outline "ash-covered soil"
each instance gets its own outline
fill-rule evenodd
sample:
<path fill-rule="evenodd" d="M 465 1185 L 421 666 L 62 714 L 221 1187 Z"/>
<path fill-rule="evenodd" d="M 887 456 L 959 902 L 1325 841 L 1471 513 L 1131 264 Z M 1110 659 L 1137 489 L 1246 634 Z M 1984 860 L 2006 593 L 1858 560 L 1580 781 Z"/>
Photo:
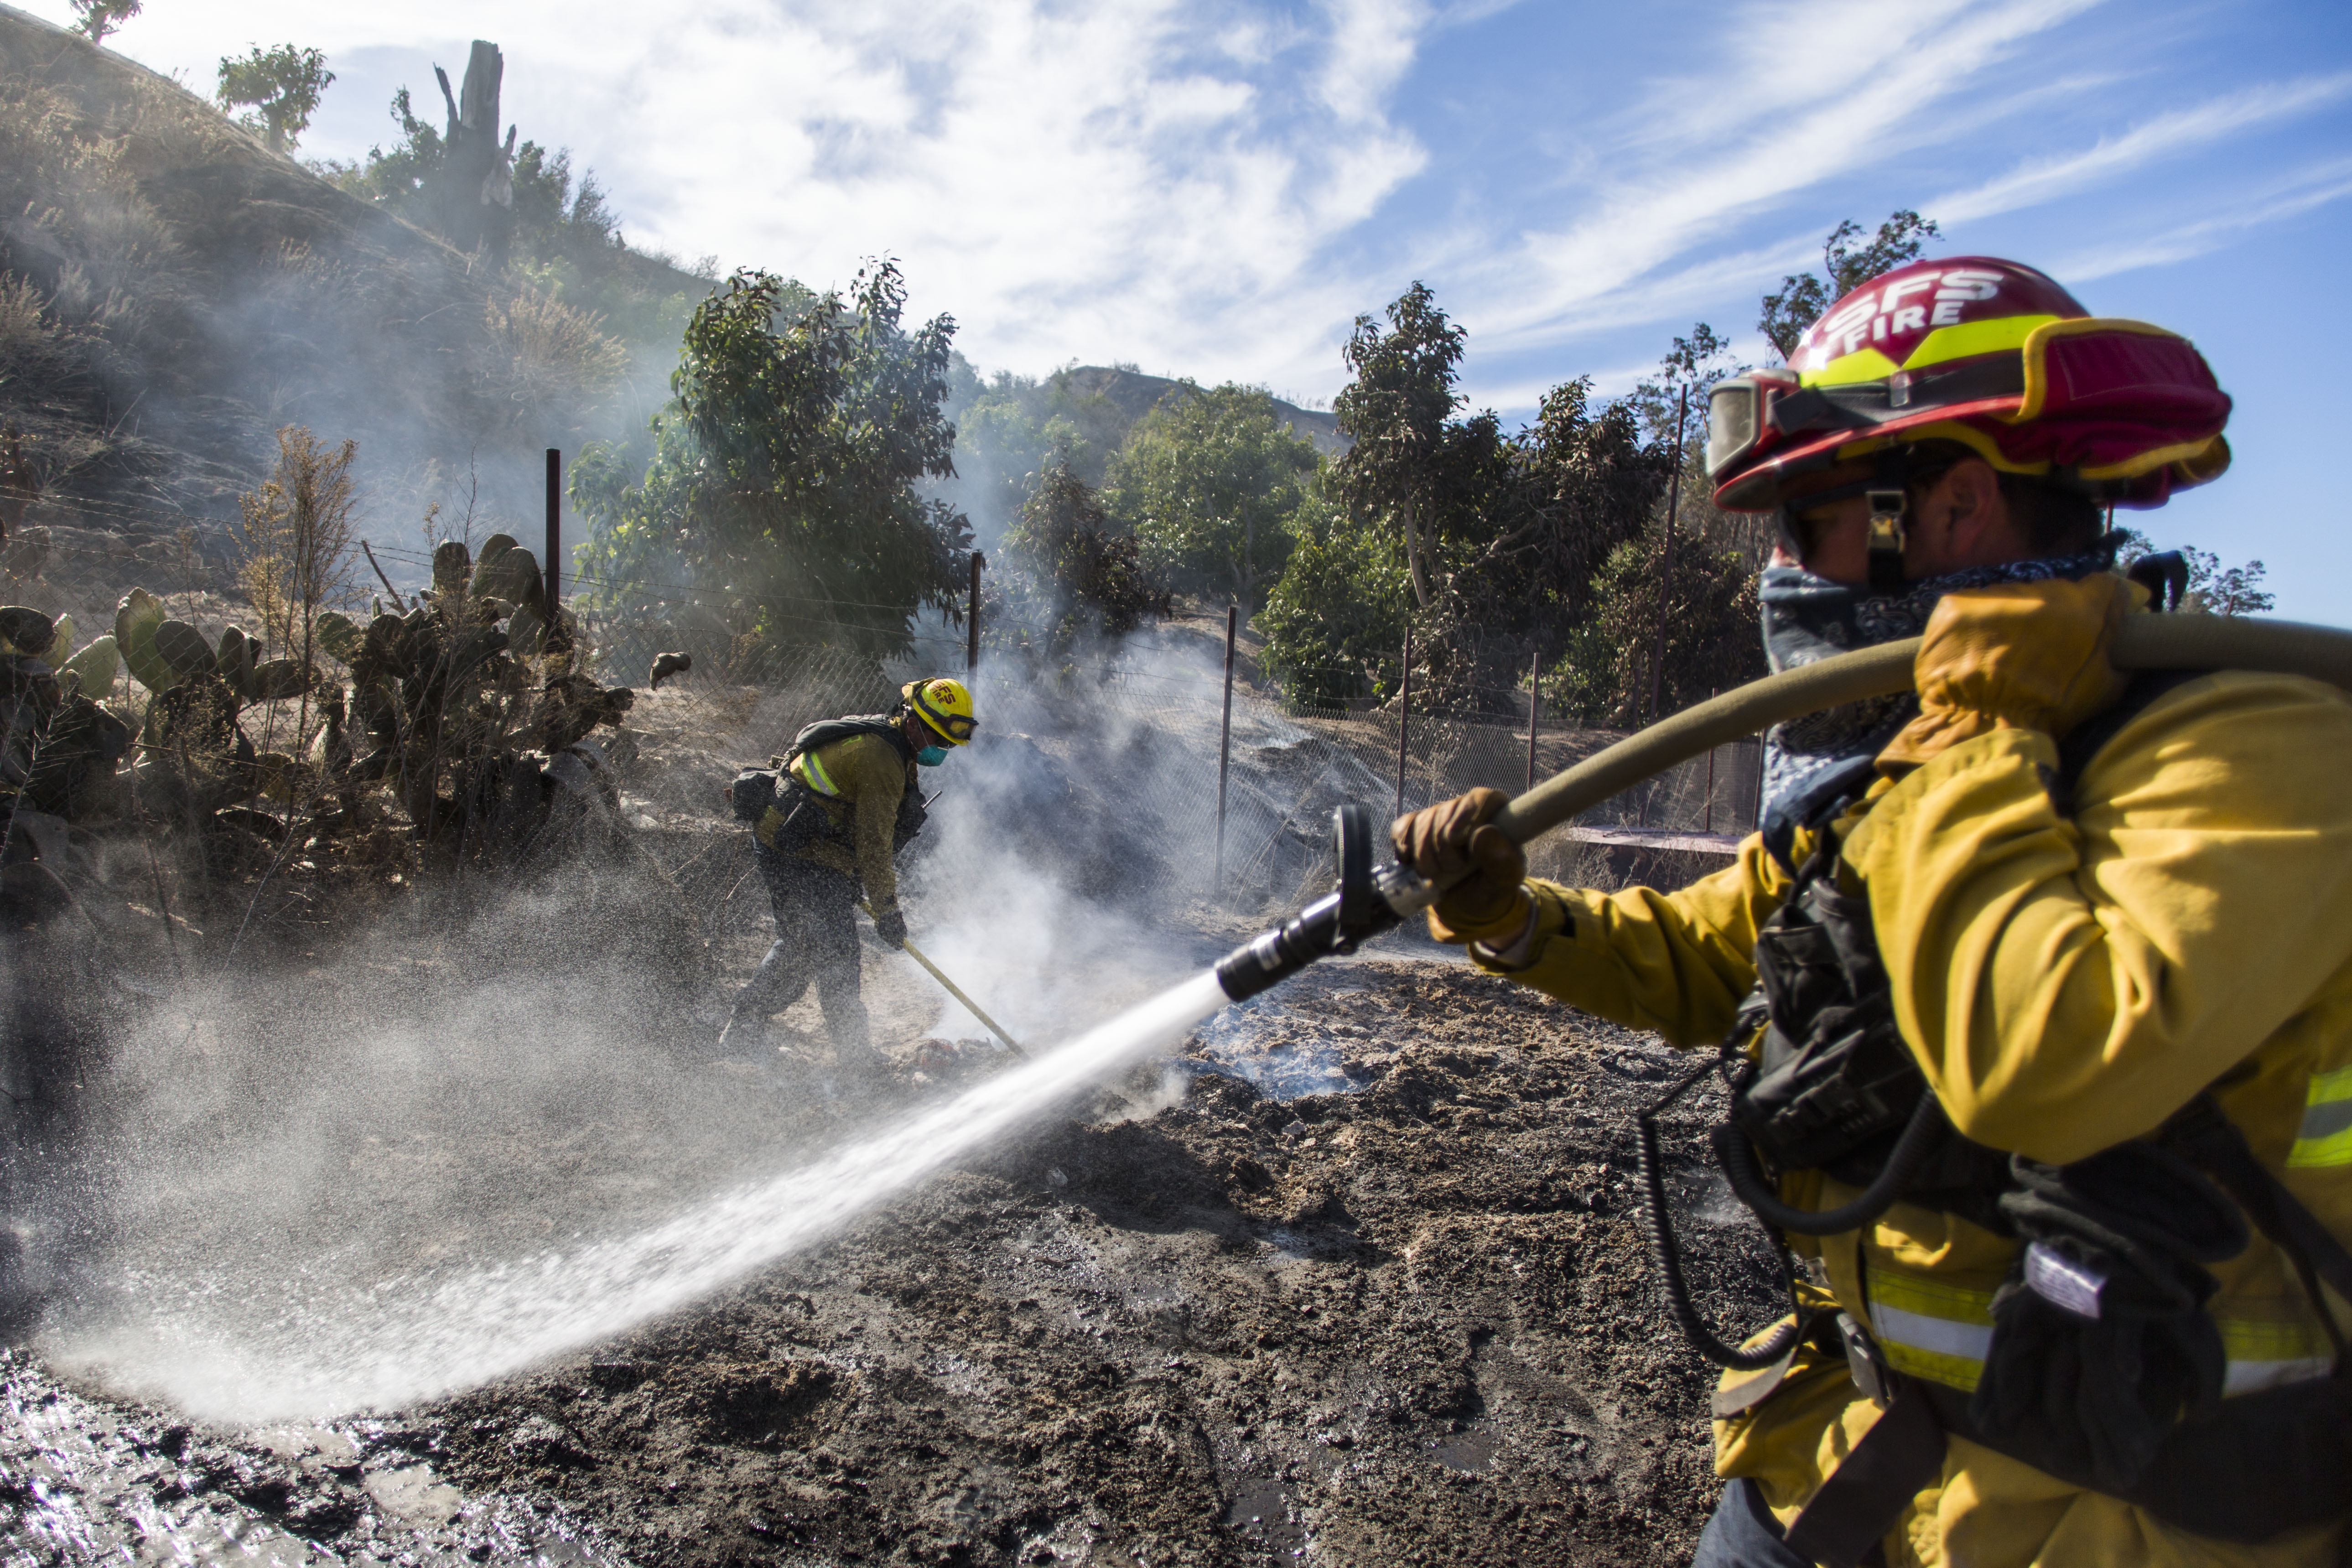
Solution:
<path fill-rule="evenodd" d="M 345 1557 L 625 1559 L 643 1563 L 1654 1563 L 1685 1557 L 1714 1497 L 1702 1366 L 1673 1332 L 1655 1297 L 1637 1216 L 1630 1118 L 1688 1058 L 1454 963 L 1367 958 L 1329 963 L 1204 1029 L 1189 1049 L 987 1157 L 959 1166 L 832 1242 L 671 1320 L 431 1406 L 289 1436 L 197 1431 L 165 1413 L 103 1404 L 149 1471 L 109 1483 L 129 1499 L 204 1500 L 247 1520 L 243 1535 Z M 1701 1165 L 1703 1097 L 1668 1125 L 1696 1285 L 1719 1323 L 1760 1323 L 1778 1300 L 1763 1243 Z M 31 1490 L 7 1491 L 12 1559 L 57 1561 Z M 5 1370 L 18 1415 L 56 1388 L 21 1360 Z M 898 1045 L 906 1101 L 953 1087 L 913 1082 L 917 1047 Z M 410 1518 L 394 1505 L 424 1495 L 444 1500 L 437 1518 Z"/>

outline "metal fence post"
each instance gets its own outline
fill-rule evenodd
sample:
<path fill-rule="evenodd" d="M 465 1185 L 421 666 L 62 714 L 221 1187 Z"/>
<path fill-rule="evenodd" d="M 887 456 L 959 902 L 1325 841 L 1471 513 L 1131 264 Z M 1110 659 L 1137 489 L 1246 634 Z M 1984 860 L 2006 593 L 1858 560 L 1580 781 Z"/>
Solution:
<path fill-rule="evenodd" d="M 1216 826 L 1215 887 L 1221 893 L 1226 823 L 1227 793 L 1230 756 L 1231 719 L 1237 627 L 1237 605 L 1229 604 L 1225 638 L 1223 678 L 1223 700 L 1221 731 Z"/>
<path fill-rule="evenodd" d="M 982 552 L 974 550 L 970 556 L 970 597 L 968 614 L 968 652 L 967 666 L 968 675 L 975 672 L 980 647 L 981 575 L 985 560 Z"/>
<path fill-rule="evenodd" d="M 1667 644 L 1667 631 L 1675 521 L 1678 511 L 1679 488 L 1683 466 L 1684 437 L 1688 389 L 1686 382 L 1678 393 L 1675 463 L 1664 527 L 1661 574 L 1659 585 L 1661 601 L 1650 697 L 1650 721 L 1654 724 L 1662 716 L 1663 671 Z"/>
<path fill-rule="evenodd" d="M 560 598 L 561 493 L 561 450 L 551 447 L 545 450 L 546 477 L 544 587 L 550 623 L 551 627 Z"/>
<path fill-rule="evenodd" d="M 1394 816 L 1402 816 L 1408 759 L 1409 708 L 1410 703 L 1412 653 L 1411 629 L 1408 624 L 1404 633 L 1399 711 L 1400 725 L 1397 781 Z"/>
<path fill-rule="evenodd" d="M 1539 689 L 1540 653 L 1531 653 L 1528 731 L 1526 776 L 1526 788 L 1531 791 L 1535 784 L 1537 766 L 1537 739 Z"/>

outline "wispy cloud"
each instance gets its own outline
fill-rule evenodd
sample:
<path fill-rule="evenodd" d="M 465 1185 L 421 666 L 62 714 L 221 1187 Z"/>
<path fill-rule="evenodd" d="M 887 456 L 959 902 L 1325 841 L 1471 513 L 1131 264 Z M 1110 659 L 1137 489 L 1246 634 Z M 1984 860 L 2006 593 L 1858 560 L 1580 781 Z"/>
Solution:
<path fill-rule="evenodd" d="M 1729 0 L 1658 69 L 1596 74 L 1579 100 L 1543 94 L 1514 40 L 1547 36 L 1542 8 L 1498 0 L 735 0 L 652 11 L 632 0 L 418 0 L 399 8 L 339 0 L 174 0 L 138 17 L 116 40 L 132 54 L 202 84 L 219 53 L 250 39 L 301 38 L 337 57 L 416 60 L 408 82 L 434 101 L 423 50 L 454 67 L 473 31 L 493 32 L 507 50 L 509 118 L 599 172 L 635 239 L 842 285 L 874 254 L 904 260 L 919 311 L 952 310 L 976 362 L 1036 371 L 1076 357 L 1329 392 L 1349 320 L 1422 276 L 1473 333 L 1474 361 L 1498 355 L 1496 396 L 1534 383 L 1538 355 L 1570 372 L 1624 328 L 1676 329 L 1696 314 L 1744 332 L 1760 285 L 1819 261 L 1819 235 L 1852 190 L 1916 190 L 1965 149 L 1972 167 L 2004 171 L 1920 204 L 1951 227 L 2105 191 L 2352 100 L 2341 58 L 2314 58 L 2305 77 L 2255 86 L 2259 62 L 2184 73 L 2178 57 L 2217 35 L 2202 11 L 2135 12 L 2086 0 Z M 2200 254 L 2255 226 L 2336 199 L 2321 180 L 2144 235 L 2084 247 L 2062 271 L 2077 278 Z M 2218 82 L 2202 100 L 2147 115 L 2187 76 Z M 69 20 L 68 0 L 29 0 L 43 14 Z M 2097 29 L 2147 48 L 2097 47 Z M 1489 59 L 1456 47 L 1475 26 Z"/>
<path fill-rule="evenodd" d="M 2026 208 L 2116 182 L 2165 159 L 2198 151 L 2259 127 L 2308 113 L 2352 97 L 2352 71 L 2254 87 L 2162 114 L 2077 152 L 2035 157 L 1985 183 L 1924 201 L 1919 209 L 1950 226 Z M 1559 290 L 1547 316 L 1515 327 L 1485 322 L 1481 341 L 1501 346 L 1603 331 L 1622 325 L 1665 320 L 1790 272 L 1819 266 L 1819 237 L 1801 235 L 1729 251 L 1714 247 L 1703 232 L 1680 239 L 1663 265 L 1628 273 L 1607 286 Z M 2049 263 L 2058 277 L 2084 279 L 2199 255 L 2228 243 L 2247 228 L 2325 205 L 2335 195 L 2313 195 L 2310 186 L 2326 184 L 2331 176 L 2295 176 L 2284 185 L 2273 182 L 2221 215 L 2148 237 L 2089 247 Z"/>
<path fill-rule="evenodd" d="M 1995 4 L 1942 0 L 1897 9 L 1863 0 L 1837 4 L 1754 6 L 1732 25 L 1729 41 L 1705 77 L 1662 80 L 1606 130 L 1621 170 L 1593 205 L 1563 227 L 1530 232 L 1509 258 L 1515 269 L 1533 272 L 1540 282 L 1482 311 L 1486 334 L 1514 343 L 1556 337 L 1573 327 L 1587 308 L 1800 192 L 1942 135 L 1936 115 L 1941 100 L 1979 86 L 1979 76 L 2011 58 L 2022 44 L 2093 5 L 2095 0 Z"/>
<path fill-rule="evenodd" d="M 2087 281 L 2145 268 L 2187 260 L 2223 247 L 2256 228 L 2296 217 L 2352 196 L 2352 158 L 2319 164 L 2266 184 L 2230 208 L 2197 221 L 2138 236 L 2108 240 L 2057 258 L 2052 270 L 2069 280 Z"/>
<path fill-rule="evenodd" d="M 729 0 L 652 13 L 632 0 L 520 0 L 488 20 L 476 5 L 434 0 L 395 8 L 191 0 L 142 18 L 121 43 L 154 64 L 202 67 L 224 37 L 298 37 L 336 52 L 492 32 L 508 52 L 507 101 L 558 111 L 524 116 L 527 135 L 568 143 L 617 196 L 633 238 L 795 273 L 813 284 L 845 283 L 866 257 L 886 252 L 904 260 L 919 310 L 952 310 L 965 350 L 980 362 L 1040 370 L 1073 355 L 1125 357 L 1211 375 L 1277 376 L 1331 363 L 1330 334 L 1362 301 L 1318 263 L 1328 245 L 1368 220 L 1427 155 L 1389 110 L 1438 14 L 1418 0 L 1330 0 L 1279 14 L 1244 0 L 1145 0 L 1072 6 L 1039 0 Z"/>
<path fill-rule="evenodd" d="M 2352 96 L 2352 71 L 2322 77 L 2259 85 L 2160 115 L 2075 153 L 2029 160 L 2001 176 L 1972 188 L 1938 196 L 1926 207 L 1945 222 L 1959 223 L 2034 205 L 2115 179 L 2161 158 L 2204 146 L 2268 122 L 2298 116 Z"/>

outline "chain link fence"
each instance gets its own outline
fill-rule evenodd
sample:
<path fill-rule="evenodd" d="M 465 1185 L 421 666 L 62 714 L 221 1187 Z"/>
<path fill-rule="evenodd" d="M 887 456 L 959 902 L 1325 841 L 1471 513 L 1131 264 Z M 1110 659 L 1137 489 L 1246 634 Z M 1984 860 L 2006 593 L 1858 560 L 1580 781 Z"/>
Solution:
<path fill-rule="evenodd" d="M 1209 899 L 1239 910 L 1296 903 L 1330 879 L 1328 837 L 1335 806 L 1358 800 L 1383 819 L 1483 785 L 1516 795 L 1529 782 L 1529 731 L 1482 714 L 1399 706 L 1302 706 L 1237 673 L 1227 729 L 1221 623 L 1179 621 L 1116 647 L 1043 666 L 986 654 L 971 671 L 961 633 L 918 635 L 911 656 L 885 663 L 836 646 L 733 643 L 625 621 L 587 626 L 600 679 L 639 686 L 660 652 L 691 653 L 690 688 L 758 695 L 756 723 L 737 742 L 750 763 L 783 752 L 799 726 L 820 718 L 887 710 L 906 680 L 946 673 L 969 681 L 983 725 L 974 763 L 1011 742 L 1090 792 L 1095 805 L 1157 847 L 1151 865 L 1127 868 L 1131 892 L 1176 902 Z M 1589 884 L 1617 885 L 1631 877 L 1672 884 L 1720 867 L 1735 841 L 1755 826 L 1760 751 L 1754 739 L 1719 747 L 1604 804 L 1535 848 L 1536 873 Z M 1533 775 L 1545 778 L 1621 738 L 1615 731 L 1549 727 L 1537 717 Z M 945 788 L 988 787 L 948 774 Z"/>
<path fill-rule="evenodd" d="M 681 683 L 723 696 L 750 723 L 717 747 L 745 764 L 782 752 L 806 721 L 888 708 L 904 680 L 939 673 L 967 677 L 982 719 L 982 745 L 941 781 L 969 796 L 984 795 L 997 822 L 1086 799 L 1084 830 L 1116 842 L 1121 884 L 1146 897 L 1246 908 L 1294 904 L 1330 875 L 1328 838 L 1334 807 L 1356 800 L 1383 819 L 1483 785 L 1513 794 L 1604 747 L 1617 733 L 1564 726 L 1538 712 L 1528 739 L 1527 689 L 1479 692 L 1467 703 L 1301 704 L 1255 679 L 1255 639 L 1244 637 L 1227 720 L 1223 617 L 1180 617 L 1123 640 L 1051 658 L 988 650 L 971 671 L 964 632 L 932 620 L 919 626 L 908 658 L 881 661 L 850 645 L 898 637 L 907 626 L 902 606 L 795 604 L 841 624 L 842 644 L 731 638 L 685 584 L 569 581 L 586 599 L 664 606 L 624 619 L 583 608 L 583 629 L 600 680 L 642 688 L 658 654 L 682 650 L 694 659 Z M 1634 879 L 1670 885 L 1710 870 L 1755 823 L 1761 750 L 1749 739 L 1680 766 L 1596 808 L 1532 848 L 1537 873 L 1605 886 Z M 13 542 L 12 570 L 96 622 L 128 581 L 185 598 L 191 615 L 207 588 L 235 593 L 218 536 L 159 510 L 44 503 L 55 521 Z M 370 563 L 411 584 L 430 572 L 429 549 L 378 543 Z M 1002 775 L 1024 769 L 1055 774 L 1055 788 L 1040 791 Z M 351 584 L 362 599 L 373 590 L 373 573 Z M 235 619 L 235 603 L 221 598 L 207 608 Z"/>
<path fill-rule="evenodd" d="M 838 644 L 754 641 L 693 628 L 693 595 L 675 585 L 626 584 L 638 602 L 676 603 L 677 619 L 582 617 L 595 675 L 608 684 L 644 687 L 657 654 L 683 650 L 694 659 L 681 684 L 732 698 L 752 726 L 727 742 L 746 763 L 782 752 L 800 725 L 823 717 L 887 710 L 906 679 L 947 673 L 969 679 L 983 723 L 974 762 L 1007 737 L 1034 747 L 1020 765 L 1053 767 L 1108 814 L 1100 822 L 1158 847 L 1150 866 L 1128 866 L 1122 875 L 1143 896 L 1244 907 L 1293 903 L 1329 876 L 1328 837 L 1334 807 L 1360 801 L 1384 819 L 1482 785 L 1514 794 L 1610 744 L 1617 732 L 1569 727 L 1537 713 L 1532 768 L 1527 720 L 1528 690 L 1482 692 L 1475 706 L 1438 704 L 1423 695 L 1385 705 L 1302 705 L 1259 680 L 1245 645 L 1226 710 L 1222 617 L 1179 617 L 1124 641 L 1048 660 L 988 650 L 971 671 L 963 631 L 933 623 L 917 632 L 908 657 L 886 661 Z M 1755 823 L 1761 750 L 1753 739 L 1723 746 L 1603 804 L 1532 849 L 1537 873 L 1604 886 L 1637 878 L 1668 885 L 1711 870 Z M 63 597 L 94 612 L 123 580 L 154 577 L 161 591 L 190 590 L 219 570 L 192 550 L 193 532 L 166 533 L 163 518 L 92 513 L 40 534 L 40 553 Z M 392 543 L 374 547 L 384 566 L 409 579 L 429 568 L 429 552 Z M 979 788 L 980 768 L 968 765 L 944 776 L 949 787 Z M 875 630 L 897 632 L 903 612 L 877 605 Z M 1004 798 L 1034 805 L 1042 796 L 1013 789 Z"/>

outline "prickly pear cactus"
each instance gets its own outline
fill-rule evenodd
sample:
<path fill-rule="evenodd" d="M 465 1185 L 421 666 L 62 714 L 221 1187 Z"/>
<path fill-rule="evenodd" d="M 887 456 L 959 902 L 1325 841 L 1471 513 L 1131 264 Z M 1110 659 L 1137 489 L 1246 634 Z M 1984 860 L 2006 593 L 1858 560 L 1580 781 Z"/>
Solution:
<path fill-rule="evenodd" d="M 115 635 L 109 634 L 94 639 L 85 647 L 69 658 L 61 668 L 61 673 L 71 673 L 76 677 L 79 692 L 93 697 L 102 696 L 112 689 L 121 665 Z"/>
<path fill-rule="evenodd" d="M 172 665 L 156 651 L 157 633 L 167 618 L 162 603 L 142 587 L 134 587 L 121 599 L 116 615 L 115 636 L 119 652 L 134 679 L 153 694 L 167 690 L 178 679 Z"/>
<path fill-rule="evenodd" d="M 46 615 L 26 606 L 0 606 L 0 657 L 19 656 L 46 660 L 57 639 L 56 624 Z"/>

